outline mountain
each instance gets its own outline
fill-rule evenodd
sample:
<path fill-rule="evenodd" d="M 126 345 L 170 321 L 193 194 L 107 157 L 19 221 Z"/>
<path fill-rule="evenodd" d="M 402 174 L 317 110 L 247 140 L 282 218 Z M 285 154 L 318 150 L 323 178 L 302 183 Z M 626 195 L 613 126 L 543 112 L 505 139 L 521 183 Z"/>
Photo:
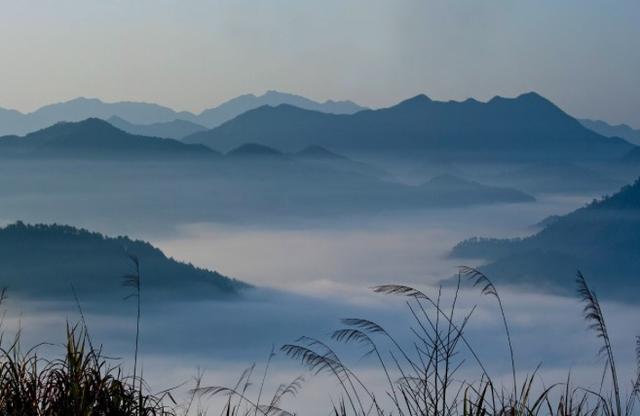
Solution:
<path fill-rule="evenodd" d="M 115 116 L 136 124 L 146 124 L 172 121 L 176 119 L 188 119 L 194 117 L 191 113 L 183 112 L 177 112 L 169 108 L 152 103 L 130 102 L 123 102 L 107 103 L 95 98 L 88 98 L 80 97 L 68 101 L 44 106 L 31 113 L 21 113 L 17 111 L 0 109 L 0 135 L 23 135 L 63 121 L 70 122 L 82 121 L 88 118 L 100 118 L 106 120 Z"/>
<path fill-rule="evenodd" d="M 530 202 L 533 198 L 515 190 L 489 188 L 478 183 L 449 182 L 450 189 L 434 182 L 426 186 L 411 186 L 379 175 L 376 168 L 348 159 L 310 160 L 253 145 L 244 145 L 228 156 L 189 158 L 164 157 L 142 158 L 139 153 L 135 158 L 114 157 L 98 159 L 93 155 L 78 157 L 30 157 L 2 159 L 0 165 L 1 218 L 12 220 L 20 218 L 26 221 L 69 224 L 99 224 L 102 229 L 117 233 L 127 233 L 131 230 L 146 233 L 175 232 L 175 228 L 186 224 L 209 223 L 237 223 L 250 225 L 285 224 L 341 218 L 367 218 L 369 214 L 415 211 L 503 203 Z"/>
<path fill-rule="evenodd" d="M 205 144 L 220 151 L 225 151 L 245 142 L 258 143 L 291 152 L 306 146 L 317 145 L 353 154 L 396 155 L 420 159 L 427 157 L 435 159 L 477 160 L 590 160 L 613 159 L 620 156 L 634 146 L 619 138 L 606 138 L 587 129 L 548 100 L 535 93 L 527 93 L 514 98 L 496 97 L 485 103 L 470 99 L 463 102 L 439 102 L 422 95 L 406 100 L 390 108 L 361 111 L 350 115 L 321 113 L 287 105 L 261 107 L 247 112 L 216 128 L 185 137 L 184 142 Z"/>
<path fill-rule="evenodd" d="M 587 128 L 597 133 L 606 137 L 617 137 L 622 138 L 636 145 L 640 145 L 640 129 L 634 129 L 625 124 L 611 125 L 601 120 L 581 119 L 579 121 Z"/>
<path fill-rule="evenodd" d="M 80 97 L 63 103 L 47 105 L 42 107 L 30 114 L 34 119 L 46 126 L 62 121 L 80 121 L 89 118 L 96 118 L 107 119 L 114 116 L 120 117 L 132 123 L 145 124 L 160 122 L 168 122 L 180 117 L 181 114 L 186 117 L 190 116 L 188 112 L 177 113 L 173 110 L 167 107 L 152 103 L 136 102 L 118 102 L 110 103 L 104 102 L 96 98 L 88 98 Z"/>
<path fill-rule="evenodd" d="M 295 159 L 306 163 L 340 171 L 353 173 L 376 177 L 381 179 L 388 178 L 392 178 L 391 174 L 385 170 L 371 164 L 353 160 L 343 155 L 334 152 L 321 146 L 312 145 L 290 155 Z"/>
<path fill-rule="evenodd" d="M 515 187 L 531 193 L 560 193 L 565 194 L 589 192 L 606 192 L 620 188 L 626 181 L 612 177 L 594 168 L 584 166 L 569 162 L 551 161 L 542 161 L 511 169 L 495 174 L 486 179 L 492 183 Z"/>
<path fill-rule="evenodd" d="M 562 218 L 562 216 L 558 215 L 549 215 L 542 220 L 535 224 L 533 224 L 531 228 L 538 229 L 543 229 L 550 225 L 554 224 L 556 222 Z"/>
<path fill-rule="evenodd" d="M 637 293 L 640 288 L 640 257 L 638 253 L 640 249 L 640 179 L 614 194 L 593 202 L 573 212 L 546 222 L 546 226 L 536 234 L 524 238 L 508 239 L 473 238 L 462 242 L 453 248 L 451 257 L 483 259 L 489 263 L 479 268 L 497 282 L 509 285 L 523 285 L 536 290 L 564 294 L 575 294 L 575 274 L 577 269 L 581 270 L 596 290 L 603 295 L 614 299 L 638 303 Z"/>
<path fill-rule="evenodd" d="M 166 122 L 162 122 L 147 124 L 134 124 L 116 116 L 112 116 L 106 121 L 119 129 L 134 135 L 138 135 L 155 137 L 168 138 L 179 140 L 189 135 L 197 132 L 207 130 L 204 126 L 188 121 L 178 119 Z"/>
<path fill-rule="evenodd" d="M 529 202 L 535 201 L 534 197 L 518 190 L 512 188 L 488 186 L 474 181 L 469 181 L 449 174 L 445 174 L 434 177 L 427 182 L 419 186 L 419 189 L 429 195 L 436 195 L 442 201 L 449 201 L 453 205 L 463 205 L 477 203 L 481 201 L 488 203 L 506 203 Z"/>
<path fill-rule="evenodd" d="M 78 157 L 101 158 L 117 157 L 121 158 L 160 157 L 176 158 L 183 157 L 215 157 L 217 153 L 201 145 L 189 145 L 175 140 L 133 135 L 125 132 L 100 119 L 91 118 L 78 122 L 62 122 L 41 130 L 28 134 L 24 137 L 10 136 L 0 137 L 0 157 Z"/>
<path fill-rule="evenodd" d="M 320 103 L 301 96 L 275 91 L 268 91 L 264 94 L 259 96 L 252 94 L 243 95 L 230 100 L 216 107 L 204 111 L 196 117 L 198 122 L 211 128 L 216 127 L 248 111 L 264 106 L 276 106 L 285 104 L 299 108 L 325 113 L 338 114 L 352 114 L 366 109 L 350 101 L 334 101 L 330 100 Z"/>
<path fill-rule="evenodd" d="M 101 234 L 64 225 L 27 224 L 17 222 L 0 229 L 0 261 L 3 266 L 2 285 L 7 287 L 12 296 L 47 298 L 63 298 L 72 299 L 71 284 L 82 299 L 119 300 L 132 289 L 122 287 L 123 277 L 134 272 L 134 265 L 128 256 L 133 255 L 139 258 L 143 291 L 153 298 L 164 297 L 174 300 L 188 300 L 226 298 L 236 298 L 248 285 L 215 272 L 198 268 L 169 258 L 149 243 L 124 237 L 108 237 Z"/>
<path fill-rule="evenodd" d="M 234 158 L 284 158 L 284 154 L 277 150 L 270 147 L 259 144 L 252 143 L 248 143 L 240 146 L 227 152 L 226 156 Z"/>
<path fill-rule="evenodd" d="M 95 98 L 80 97 L 64 102 L 44 106 L 31 113 L 26 113 L 0 108 L 0 135 L 23 135 L 63 121 L 72 122 L 79 121 L 89 118 L 99 118 L 105 120 L 116 117 L 129 123 L 145 125 L 161 123 L 170 123 L 169 127 L 176 127 L 171 123 L 177 120 L 198 124 L 213 128 L 247 111 L 265 105 L 288 104 L 312 110 L 338 114 L 345 113 L 350 114 L 365 109 L 350 101 L 328 101 L 321 103 L 313 101 L 301 96 L 273 91 L 269 91 L 261 96 L 250 94 L 237 97 L 215 107 L 205 110 L 199 114 L 183 111 L 179 112 L 167 107 L 151 103 L 137 102 L 105 102 Z M 170 134 L 163 130 L 130 130 L 122 128 L 131 133 L 163 137 L 178 138 L 176 134 Z"/>

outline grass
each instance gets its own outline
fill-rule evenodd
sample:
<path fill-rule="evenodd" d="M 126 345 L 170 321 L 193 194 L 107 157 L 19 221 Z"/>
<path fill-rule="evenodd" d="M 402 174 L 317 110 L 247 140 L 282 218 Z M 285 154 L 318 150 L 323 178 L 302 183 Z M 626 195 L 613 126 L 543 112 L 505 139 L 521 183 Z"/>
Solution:
<path fill-rule="evenodd" d="M 303 336 L 293 343 L 281 346 L 281 352 L 305 367 L 313 374 L 325 373 L 333 379 L 340 392 L 338 400 L 329 404 L 327 412 L 335 416 L 382 416 L 386 415 L 409 416 L 482 416 L 488 415 L 521 416 L 633 416 L 636 403 L 640 398 L 640 337 L 637 341 L 638 372 L 627 397 L 623 399 L 604 314 L 596 295 L 590 288 L 584 276 L 578 271 L 576 282 L 578 295 L 584 304 L 584 316 L 589 328 L 602 342 L 599 354 L 604 358 L 605 367 L 598 392 L 572 384 L 570 376 L 547 387 L 541 387 L 537 369 L 518 382 L 516 362 L 507 315 L 498 290 L 488 277 L 473 268 L 461 267 L 452 300 L 445 306 L 441 291 L 430 295 L 412 287 L 392 284 L 373 287 L 375 293 L 404 297 L 412 320 L 406 323 L 413 335 L 412 343 L 404 345 L 378 323 L 362 318 L 342 319 L 343 327 L 336 329 L 327 341 Z M 503 325 L 511 369 L 511 381 L 508 387 L 493 379 L 464 333 L 476 307 L 463 315 L 456 313 L 462 286 L 467 280 L 482 293 L 496 300 L 499 318 Z M 364 356 L 373 357 L 386 383 L 384 391 L 370 386 L 337 354 L 337 343 L 364 348 Z M 201 390 L 209 394 L 225 394 L 229 396 L 225 414 L 270 416 L 281 411 L 259 401 L 247 400 L 250 372 L 242 376 L 246 380 L 240 392 L 235 388 Z M 475 367 L 479 376 L 478 381 L 469 381 L 460 376 L 462 367 Z M 472 364 L 466 363 L 465 356 L 471 358 Z M 237 400 L 233 406 L 231 398 L 235 396 Z M 261 392 L 264 379 L 259 385 Z"/>
<path fill-rule="evenodd" d="M 133 377 L 125 374 L 120 366 L 111 364 L 111 360 L 102 355 L 102 349 L 94 347 L 87 329 L 84 315 L 74 288 L 72 289 L 81 318 L 81 324 L 67 326 L 63 357 L 56 359 L 45 359 L 38 354 L 41 344 L 22 353 L 20 346 L 20 331 L 7 347 L 4 346 L 4 337 L 0 336 L 0 416 L 58 416 L 62 415 L 171 416 L 177 415 L 175 403 L 170 391 L 154 394 L 145 392 L 145 383 L 137 373 L 140 313 L 140 271 L 138 259 L 131 256 L 135 269 L 135 274 L 125 276 L 125 285 L 134 287 L 134 293 L 128 297 L 137 297 L 137 312 Z M 0 305 L 6 298 L 6 288 L 0 292 Z"/>
<path fill-rule="evenodd" d="M 135 385 L 134 380 L 123 375 L 119 367 L 110 366 L 99 350 L 90 348 L 86 332 L 77 326 L 67 328 L 67 337 L 64 356 L 58 359 L 50 360 L 39 357 L 36 348 L 22 353 L 19 348 L 19 337 L 6 349 L 0 351 L 0 414 L 10 416 L 36 415 L 41 416 L 68 415 L 174 415 L 173 411 L 165 405 L 166 397 L 162 395 L 140 394 Z"/>
<path fill-rule="evenodd" d="M 279 352 L 307 368 L 313 376 L 322 373 L 330 376 L 339 392 L 332 401 L 327 397 L 327 413 L 336 416 L 489 416 L 632 416 L 640 394 L 640 337 L 637 342 L 638 372 L 627 397 L 622 397 L 613 349 L 601 305 L 582 274 L 578 273 L 576 281 L 578 294 L 584 305 L 584 316 L 589 328 L 601 341 L 600 353 L 606 363 L 599 392 L 573 385 L 570 376 L 547 387 L 539 387 L 538 369 L 519 380 L 507 313 L 498 290 L 488 277 L 474 269 L 462 267 L 452 297 L 445 303 L 441 290 L 429 294 L 408 286 L 392 284 L 374 287 L 373 291 L 381 295 L 401 297 L 405 301 L 410 319 L 405 324 L 413 335 L 410 343 L 397 339 L 381 325 L 365 318 L 348 318 L 325 340 L 302 336 L 295 342 L 279 347 Z M 283 416 L 295 414 L 286 409 L 285 401 L 299 393 L 304 381 L 302 375 L 276 387 L 272 395 L 266 396 L 269 373 L 276 351 L 272 351 L 263 370 L 259 373 L 254 365 L 245 371 L 234 386 L 204 386 L 198 376 L 185 404 L 177 405 L 171 390 L 156 394 L 150 393 L 139 368 L 141 274 L 139 261 L 132 257 L 135 273 L 125 277 L 125 283 L 132 287 L 137 306 L 133 376 L 125 375 L 120 365 L 114 365 L 91 342 L 79 303 L 81 323 L 74 326 L 67 325 L 65 352 L 60 359 L 48 360 L 38 356 L 38 347 L 21 353 L 19 335 L 5 348 L 0 349 L 0 415 L 119 415 L 128 416 L 205 414 L 192 406 L 196 398 L 200 401 L 215 396 L 225 396 L 224 404 L 213 413 L 225 416 Z M 495 300 L 509 353 L 510 381 L 505 384 L 493 378 L 465 334 L 476 307 L 464 313 L 458 311 L 463 286 L 467 282 Z M 385 388 L 373 387 L 341 358 L 336 350 L 355 347 L 376 362 Z"/>

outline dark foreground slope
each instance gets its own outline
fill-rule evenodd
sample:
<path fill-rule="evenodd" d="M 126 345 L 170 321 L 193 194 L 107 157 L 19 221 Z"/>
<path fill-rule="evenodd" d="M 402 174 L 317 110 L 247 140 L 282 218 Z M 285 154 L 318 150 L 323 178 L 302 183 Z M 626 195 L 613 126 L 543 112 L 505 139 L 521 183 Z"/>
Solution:
<path fill-rule="evenodd" d="M 230 298 L 237 297 L 241 289 L 249 286 L 218 273 L 199 268 L 168 258 L 158 249 L 146 242 L 132 240 L 127 237 L 110 238 L 98 233 L 63 225 L 29 225 L 19 222 L 0 228 L 0 262 L 2 269 L 1 285 L 8 288 L 12 295 L 41 298 L 72 299 L 72 285 L 83 299 L 97 299 L 105 301 L 117 301 L 132 289 L 122 287 L 123 276 L 134 272 L 134 267 L 129 255 L 137 256 L 140 260 L 143 289 L 154 296 L 173 300 Z"/>
<path fill-rule="evenodd" d="M 526 238 L 509 240 L 475 238 L 461 242 L 452 250 L 452 256 L 462 258 L 479 258 L 489 261 L 481 269 L 499 282 L 525 285 L 533 288 L 560 293 L 573 293 L 575 273 L 578 268 L 587 276 L 599 293 L 618 299 L 637 302 L 637 294 L 640 289 L 640 205 L 640 180 L 633 184 L 626 186 L 617 193 L 594 202 L 567 215 L 557 218 L 536 234 Z"/>
<path fill-rule="evenodd" d="M 0 137 L 0 157 L 7 158 L 23 157 L 30 158 L 46 158 L 53 157 L 76 158 L 128 158 L 132 157 L 161 158 L 192 157 L 205 158 L 215 156 L 217 153 L 201 145 L 188 145 L 176 140 L 134 135 L 125 132 L 100 119 L 91 118 L 78 122 L 63 122 L 29 134 L 23 137 L 13 136 Z"/>
<path fill-rule="evenodd" d="M 246 142 L 257 143 L 292 152 L 314 144 L 356 155 L 367 153 L 437 159 L 446 158 L 472 160 L 604 160 L 619 157 L 634 146 L 621 139 L 606 138 L 586 128 L 549 101 L 535 93 L 528 93 L 512 99 L 497 97 L 485 103 L 472 100 L 461 102 L 439 102 L 422 95 L 409 99 L 389 108 L 363 111 L 350 115 L 329 114 L 300 109 L 292 106 L 264 107 L 249 111 L 214 129 L 194 134 L 185 138 L 185 142 L 205 144 L 217 150 L 226 151 Z"/>

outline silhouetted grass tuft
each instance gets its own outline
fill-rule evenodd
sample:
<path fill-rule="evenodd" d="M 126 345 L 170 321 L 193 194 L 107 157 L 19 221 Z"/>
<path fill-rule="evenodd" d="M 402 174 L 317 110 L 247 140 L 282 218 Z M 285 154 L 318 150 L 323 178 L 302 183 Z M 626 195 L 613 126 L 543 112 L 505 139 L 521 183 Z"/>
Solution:
<path fill-rule="evenodd" d="M 441 289 L 432 296 L 410 286 L 393 284 L 374 287 L 376 293 L 406 297 L 411 320 L 405 323 L 413 335 L 413 342 L 403 345 L 378 323 L 364 318 L 348 318 L 341 321 L 345 327 L 335 330 L 330 337 L 330 341 L 362 348 L 364 357 L 374 357 L 388 384 L 382 395 L 366 384 L 362 378 L 340 358 L 335 349 L 323 341 L 308 337 L 301 337 L 295 342 L 281 347 L 281 352 L 299 362 L 314 374 L 324 373 L 332 376 L 340 393 L 338 400 L 331 402 L 331 414 L 335 416 L 384 416 L 388 415 L 413 416 L 633 416 L 636 401 L 640 399 L 640 336 L 636 341 L 637 374 L 623 409 L 612 347 L 602 309 L 595 294 L 589 287 L 583 275 L 578 272 L 577 284 L 579 297 L 585 303 L 584 314 L 589 325 L 604 342 L 600 352 L 606 359 L 605 374 L 610 373 L 611 393 L 597 392 L 572 384 L 570 374 L 566 380 L 544 387 L 538 387 L 538 368 L 517 383 L 514 354 L 506 313 L 498 290 L 488 277 L 474 269 L 462 266 L 452 301 L 448 305 L 443 305 Z M 476 307 L 462 317 L 455 313 L 464 276 L 486 295 L 494 297 L 498 301 L 499 313 L 508 342 L 512 377 L 511 388 L 505 388 L 490 377 L 480 358 L 463 334 Z M 472 381 L 459 376 L 465 360 L 461 354 L 461 347 L 471 354 L 480 371 L 480 380 Z M 238 412 L 239 407 L 226 408 L 228 414 L 250 414 Z"/>
<path fill-rule="evenodd" d="M 110 367 L 106 359 L 101 356 L 101 351 L 92 348 L 88 345 L 86 332 L 76 326 L 68 327 L 65 354 L 61 359 L 47 360 L 39 357 L 34 348 L 24 353 L 20 353 L 18 339 L 7 349 L 2 349 L 0 353 L 0 414 L 10 416 L 109 415 L 169 416 L 176 414 L 164 404 L 167 394 L 159 396 L 148 394 L 142 394 L 136 389 L 134 379 L 124 376 L 119 367 Z"/>

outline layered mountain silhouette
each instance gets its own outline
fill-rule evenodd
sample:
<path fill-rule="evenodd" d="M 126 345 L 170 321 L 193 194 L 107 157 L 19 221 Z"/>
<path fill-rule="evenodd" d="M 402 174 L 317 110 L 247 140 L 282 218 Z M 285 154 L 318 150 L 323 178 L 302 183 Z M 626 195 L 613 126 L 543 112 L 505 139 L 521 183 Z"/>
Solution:
<path fill-rule="evenodd" d="M 204 111 L 198 115 L 194 121 L 211 128 L 216 127 L 248 111 L 264 106 L 276 106 L 285 104 L 304 109 L 326 113 L 337 114 L 352 114 L 366 109 L 350 101 L 334 101 L 330 100 L 320 103 L 298 95 L 291 94 L 274 91 L 268 91 L 264 94 L 259 96 L 252 94 L 243 95 L 230 100 L 216 107 Z"/>
<path fill-rule="evenodd" d="M 102 228 L 118 233 L 134 230 L 141 232 L 168 232 L 183 224 L 212 222 L 254 225 L 314 221 L 372 214 L 493 204 L 531 202 L 533 197 L 511 188 L 490 186 L 461 180 L 434 180 L 420 187 L 392 181 L 374 167 L 349 159 L 308 159 L 270 149 L 248 145 L 238 148 L 234 154 L 209 158 L 107 158 L 99 160 L 93 157 L 13 158 L 3 159 L 0 165 L 0 186 L 3 218 L 20 218 L 26 221 L 70 224 L 100 224 Z"/>
<path fill-rule="evenodd" d="M 306 163 L 325 167 L 331 169 L 347 172 L 355 173 L 380 178 L 392 178 L 393 176 L 387 171 L 377 166 L 352 159 L 344 155 L 339 154 L 321 146 L 312 145 L 290 155 L 297 160 L 303 161 Z"/>
<path fill-rule="evenodd" d="M 222 299 L 237 298 L 242 290 L 250 286 L 217 273 L 173 260 L 148 243 L 123 237 L 111 238 L 98 233 L 63 225 L 27 224 L 17 222 L 0 229 L 0 261 L 2 265 L 2 284 L 8 288 L 12 296 L 38 297 L 72 299 L 72 286 L 84 300 L 118 301 L 132 289 L 122 287 L 124 275 L 135 273 L 135 268 L 130 256 L 139 258 L 143 290 L 153 298 L 168 298 L 172 300 Z"/>
<path fill-rule="evenodd" d="M 582 119 L 578 120 L 587 128 L 596 132 L 597 133 L 606 137 L 617 137 L 622 138 L 636 145 L 640 145 L 640 129 L 635 129 L 625 124 L 612 125 L 601 120 Z"/>
<path fill-rule="evenodd" d="M 84 120 L 88 118 L 99 118 L 105 120 L 115 116 L 136 124 L 147 124 L 161 122 L 168 122 L 189 117 L 189 113 L 184 112 L 178 113 L 169 108 L 155 104 L 148 103 L 128 102 L 106 103 L 98 99 L 80 97 L 68 101 L 44 106 L 31 113 L 24 114 L 14 110 L 0 109 L 0 135 L 22 135 L 39 130 L 60 122 L 75 122 Z"/>
<path fill-rule="evenodd" d="M 474 181 L 469 181 L 449 174 L 445 174 L 434 177 L 418 187 L 423 191 L 429 194 L 437 195 L 444 200 L 455 200 L 462 204 L 471 204 L 475 201 L 482 200 L 493 200 L 497 202 L 530 202 L 535 201 L 535 198 L 528 194 L 512 188 L 504 187 L 487 186 Z"/>
<path fill-rule="evenodd" d="M 172 158 L 189 157 L 214 157 L 217 153 L 202 145 L 189 145 L 176 140 L 134 135 L 125 132 L 100 119 L 91 118 L 78 122 L 62 122 L 41 130 L 28 134 L 24 137 L 12 136 L 0 137 L 0 157 L 8 158 L 15 157 L 60 157 L 123 158 L 130 157 L 143 158 L 166 157 Z"/>
<path fill-rule="evenodd" d="M 119 129 L 127 132 L 131 134 L 155 137 L 169 138 L 178 140 L 197 132 L 206 130 L 206 127 L 192 122 L 177 119 L 172 121 L 147 124 L 137 124 L 131 123 L 117 116 L 112 116 L 107 121 L 111 124 Z"/>
<path fill-rule="evenodd" d="M 516 187 L 530 193 L 549 193 L 578 194 L 588 192 L 606 192 L 618 189 L 629 181 L 610 176 L 607 172 L 602 172 L 595 167 L 582 166 L 576 163 L 556 161 L 542 161 L 515 168 L 508 169 L 497 174 L 491 175 L 485 179 L 495 184 Z"/>
<path fill-rule="evenodd" d="M 139 102 L 120 102 L 108 103 L 95 98 L 80 97 L 64 102 L 44 106 L 31 113 L 26 113 L 0 108 L 0 135 L 23 135 L 63 121 L 72 122 L 79 121 L 89 118 L 98 118 L 106 120 L 116 117 L 134 125 L 139 124 L 143 125 L 158 124 L 152 130 L 137 130 L 143 127 L 134 127 L 130 130 L 123 125 L 118 126 L 131 133 L 173 138 L 177 138 L 175 121 L 180 120 L 213 128 L 247 111 L 265 105 L 273 105 L 288 104 L 312 110 L 338 114 L 345 113 L 353 113 L 365 109 L 350 101 L 328 101 L 320 103 L 301 96 L 273 91 L 269 91 L 261 96 L 250 94 L 240 96 L 223 103 L 216 107 L 205 110 L 199 114 L 183 111 L 179 112 L 161 105 Z"/>
<path fill-rule="evenodd" d="M 283 153 L 276 149 L 266 146 L 260 144 L 252 143 L 246 143 L 226 153 L 226 156 L 234 158 L 255 159 L 261 159 L 284 158 L 285 156 Z"/>
<path fill-rule="evenodd" d="M 288 105 L 268 106 L 249 111 L 214 129 L 187 136 L 183 141 L 205 144 L 217 150 L 226 151 L 245 142 L 258 143 L 291 152 L 306 146 L 317 145 L 354 154 L 402 155 L 414 157 L 440 159 L 447 158 L 473 160 L 497 159 L 506 160 L 592 160 L 617 158 L 634 146 L 620 138 L 606 138 L 586 128 L 549 101 L 535 93 L 529 93 L 513 98 L 496 97 L 485 103 L 470 99 L 463 102 L 435 102 L 422 94 L 385 109 L 361 111 L 351 115 L 336 115 L 307 110 Z"/>
<path fill-rule="evenodd" d="M 479 268 L 497 282 L 504 284 L 523 285 L 534 289 L 564 294 L 574 294 L 576 270 L 581 270 L 598 293 L 615 299 L 637 303 L 637 293 L 640 288 L 640 255 L 640 180 L 626 186 L 612 196 L 605 197 L 571 213 L 545 222 L 541 231 L 529 237 L 517 239 L 497 239 L 475 238 L 461 242 L 452 251 L 452 257 L 484 259 L 489 263 Z"/>

